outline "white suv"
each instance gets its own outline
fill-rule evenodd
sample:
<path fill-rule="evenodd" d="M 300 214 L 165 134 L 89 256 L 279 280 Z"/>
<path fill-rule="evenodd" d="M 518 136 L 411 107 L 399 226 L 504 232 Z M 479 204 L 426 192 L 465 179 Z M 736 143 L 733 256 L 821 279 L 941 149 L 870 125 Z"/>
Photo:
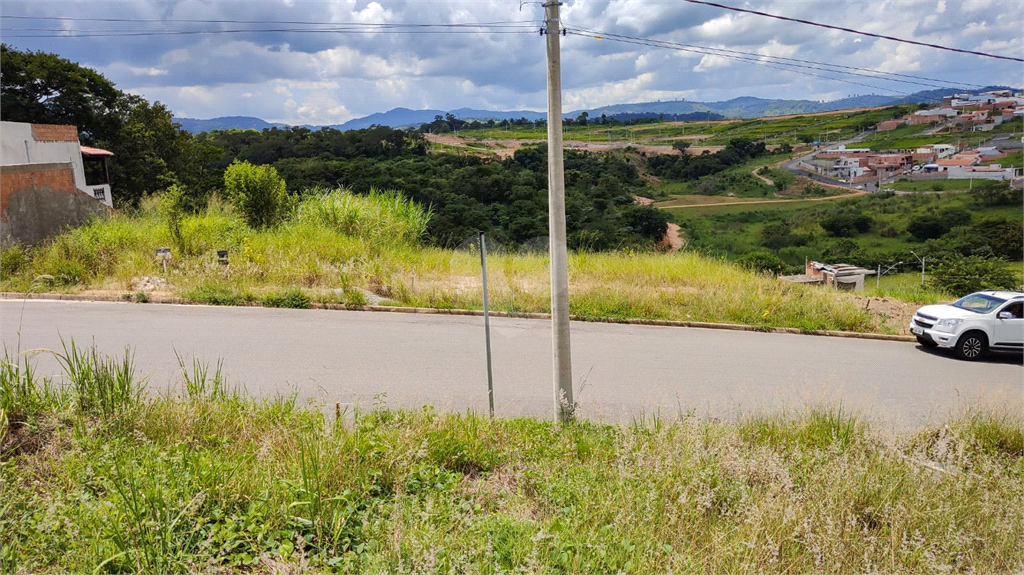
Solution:
<path fill-rule="evenodd" d="M 967 360 L 974 360 L 984 357 L 988 351 L 1024 351 L 1024 293 L 1008 291 L 983 291 L 968 295 L 950 304 L 931 305 L 920 308 L 914 315 L 909 327 L 921 345 L 931 347 L 953 348 L 959 358 Z"/>

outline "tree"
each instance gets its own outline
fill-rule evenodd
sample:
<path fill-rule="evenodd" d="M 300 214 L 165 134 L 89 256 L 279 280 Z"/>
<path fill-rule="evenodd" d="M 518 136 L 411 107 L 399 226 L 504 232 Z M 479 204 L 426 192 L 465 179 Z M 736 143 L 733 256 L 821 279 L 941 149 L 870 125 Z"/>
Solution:
<path fill-rule="evenodd" d="M 576 118 L 576 123 L 581 126 L 585 126 L 588 124 L 588 120 L 589 116 L 588 112 L 584 111 Z"/>
<path fill-rule="evenodd" d="M 737 263 L 742 266 L 753 271 L 775 275 L 782 273 L 786 269 L 786 265 L 775 253 L 760 251 L 745 254 L 737 259 Z"/>
<path fill-rule="evenodd" d="M 822 253 L 822 260 L 828 263 L 844 263 L 854 265 L 867 265 L 869 258 L 864 249 L 857 244 L 854 240 L 847 238 L 840 238 L 825 248 Z"/>
<path fill-rule="evenodd" d="M 55 55 L 42 52 L 19 51 L 4 44 L 0 46 L 0 68 L 3 78 L 0 88 L 0 115 L 6 121 L 74 125 L 80 130 L 82 139 L 87 145 L 108 138 L 117 131 L 116 109 L 124 95 L 110 81 L 97 72 Z"/>
<path fill-rule="evenodd" d="M 1003 262 L 997 259 L 977 256 L 964 256 L 956 255 L 939 261 L 932 267 L 931 284 L 958 297 L 973 292 L 985 289 L 1014 289 L 1019 285 L 1019 281 L 1015 274 L 1009 270 Z"/>
<path fill-rule="evenodd" d="M 820 220 L 819 225 L 826 231 L 835 237 L 849 237 L 869 230 L 872 222 L 870 217 L 865 214 L 841 213 L 834 213 Z"/>
<path fill-rule="evenodd" d="M 941 237 L 955 227 L 967 225 L 971 220 L 971 213 L 962 208 L 950 208 L 935 214 L 924 214 L 914 217 L 908 222 L 907 230 L 918 242 Z"/>
<path fill-rule="evenodd" d="M 990 181 L 979 185 L 974 188 L 974 195 L 984 206 L 989 207 L 1002 204 L 1004 199 L 1010 189 L 1009 182 Z"/>
<path fill-rule="evenodd" d="M 136 205 L 144 195 L 162 190 L 176 183 L 186 184 L 195 190 L 203 177 L 205 164 L 220 153 L 217 149 L 195 147 L 193 137 L 174 123 L 170 111 L 158 102 L 150 103 L 140 96 L 123 93 L 110 81 L 95 71 L 55 55 L 41 52 L 24 52 L 2 45 L 0 49 L 0 67 L 3 71 L 3 81 L 0 85 L 0 115 L 6 121 L 76 125 L 83 143 L 107 149 L 116 154 L 110 164 L 112 194 L 117 205 Z"/>
<path fill-rule="evenodd" d="M 686 141 L 676 141 L 672 143 L 672 148 L 676 150 L 681 154 L 685 154 L 687 149 L 691 146 L 691 143 Z"/>
<path fill-rule="evenodd" d="M 285 181 L 277 175 L 277 171 L 271 166 L 254 166 L 246 162 L 235 162 L 226 169 L 224 176 L 225 192 L 251 227 L 262 228 L 273 226 L 282 220 L 287 213 L 288 201 Z"/>
<path fill-rule="evenodd" d="M 799 245 L 806 243 L 806 238 L 792 233 L 792 226 L 786 222 L 769 223 L 763 227 L 760 233 L 760 245 L 776 251 L 784 247 Z"/>
<path fill-rule="evenodd" d="M 623 211 L 623 218 L 631 230 L 642 237 L 656 242 L 664 239 L 668 226 L 668 214 L 662 210 L 648 206 L 632 206 Z"/>

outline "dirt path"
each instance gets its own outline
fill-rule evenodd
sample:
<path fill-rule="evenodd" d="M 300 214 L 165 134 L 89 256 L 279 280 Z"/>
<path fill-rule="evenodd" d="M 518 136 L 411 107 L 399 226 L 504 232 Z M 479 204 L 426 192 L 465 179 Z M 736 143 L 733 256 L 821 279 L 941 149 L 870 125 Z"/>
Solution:
<path fill-rule="evenodd" d="M 782 200 L 763 200 L 736 202 L 728 202 L 709 204 L 700 204 L 676 206 L 672 206 L 673 209 L 704 208 L 711 206 L 751 205 L 785 203 L 800 201 L 828 201 L 862 196 L 868 194 L 869 192 L 861 190 L 853 193 L 815 198 L 802 198 Z"/>
<path fill-rule="evenodd" d="M 775 185 L 774 181 L 758 173 L 759 168 L 755 168 L 755 169 L 751 171 L 752 175 L 770 186 L 774 187 Z"/>
<path fill-rule="evenodd" d="M 674 253 L 680 250 L 685 243 L 680 234 L 681 229 L 679 225 L 669 222 L 665 237 L 659 242 L 658 246 L 662 248 L 667 248 L 668 253 Z"/>

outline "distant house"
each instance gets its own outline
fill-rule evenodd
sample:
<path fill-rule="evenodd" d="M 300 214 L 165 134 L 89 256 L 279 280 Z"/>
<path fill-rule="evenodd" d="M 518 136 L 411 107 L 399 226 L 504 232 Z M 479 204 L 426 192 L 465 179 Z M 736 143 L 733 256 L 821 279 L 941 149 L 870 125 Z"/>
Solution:
<path fill-rule="evenodd" d="M 849 179 L 855 178 L 864 175 L 866 171 L 865 167 L 866 159 L 862 158 L 853 158 L 843 157 L 836 160 L 831 170 L 831 175 L 838 178 Z"/>
<path fill-rule="evenodd" d="M 113 206 L 105 162 L 113 154 L 105 150 L 80 146 L 76 126 L 0 122 L 0 240 L 5 242 L 36 243 L 69 227 L 79 226 L 93 216 L 107 214 Z"/>
<path fill-rule="evenodd" d="M 866 157 L 866 167 L 870 170 L 876 173 L 881 172 L 885 174 L 891 175 L 909 170 L 913 163 L 913 154 L 903 153 L 894 153 L 892 154 L 873 154 Z"/>
<path fill-rule="evenodd" d="M 951 167 L 963 167 L 974 166 L 980 164 L 981 160 L 980 154 L 959 154 L 948 158 L 942 158 L 936 161 L 940 171 L 944 171 Z"/>
<path fill-rule="evenodd" d="M 937 109 L 921 110 L 910 115 L 908 121 L 909 125 L 917 125 L 944 122 L 956 117 L 960 112 L 952 108 L 935 108 Z"/>
<path fill-rule="evenodd" d="M 950 166 L 945 170 L 949 179 L 981 179 L 1002 181 L 1014 178 L 1014 170 L 1011 168 L 1002 168 L 999 164 L 990 166 Z"/>

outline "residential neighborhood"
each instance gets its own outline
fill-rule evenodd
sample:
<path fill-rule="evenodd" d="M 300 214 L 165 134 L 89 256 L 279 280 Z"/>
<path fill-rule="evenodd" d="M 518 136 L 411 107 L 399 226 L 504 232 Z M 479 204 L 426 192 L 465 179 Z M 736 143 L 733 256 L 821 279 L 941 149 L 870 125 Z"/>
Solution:
<path fill-rule="evenodd" d="M 908 148 L 877 150 L 867 147 L 851 147 L 841 144 L 820 149 L 802 167 L 854 184 L 880 187 L 881 182 L 897 179 L 920 180 L 955 179 L 1009 180 L 1018 186 L 1024 176 L 1024 166 L 998 163 L 1000 159 L 1021 150 L 1021 140 L 1005 138 L 970 147 L 965 144 L 938 143 Z M 975 95 L 955 94 L 944 98 L 941 105 L 916 111 L 899 118 L 879 122 L 875 127 L 875 134 L 889 132 L 905 126 L 932 126 L 923 133 L 947 140 L 950 135 L 974 132 L 987 132 L 1004 123 L 1024 116 L 1024 93 L 998 90 Z"/>

